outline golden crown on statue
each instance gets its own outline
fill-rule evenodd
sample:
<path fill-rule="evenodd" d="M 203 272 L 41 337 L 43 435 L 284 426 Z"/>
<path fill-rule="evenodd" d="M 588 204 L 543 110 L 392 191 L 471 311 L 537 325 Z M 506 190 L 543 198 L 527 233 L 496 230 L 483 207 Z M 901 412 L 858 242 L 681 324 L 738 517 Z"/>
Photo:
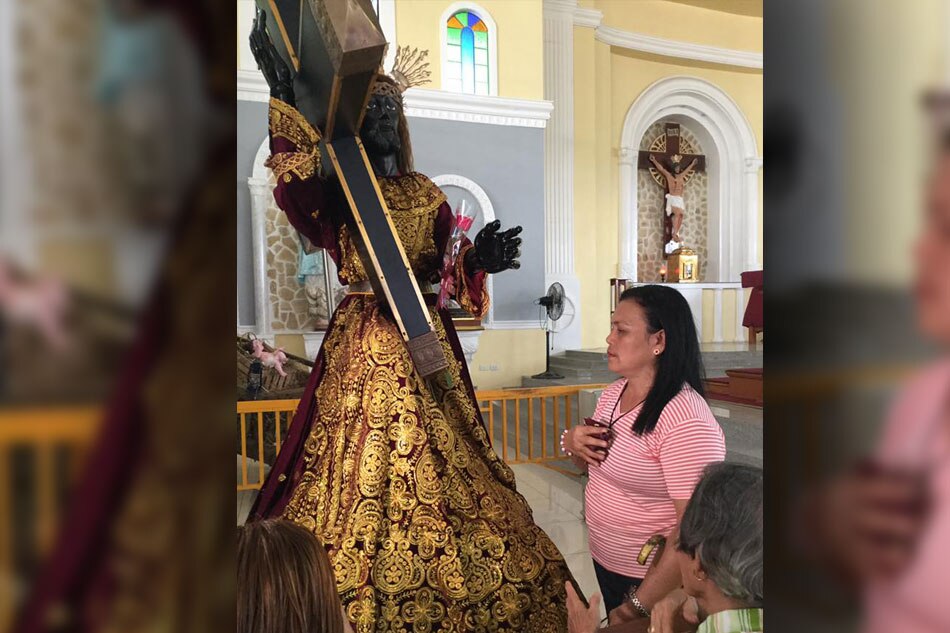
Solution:
<path fill-rule="evenodd" d="M 429 51 L 400 46 L 397 51 L 393 67 L 390 75 L 400 86 L 403 92 L 411 87 L 428 83 L 430 79 L 429 63 L 426 59 Z"/>
<path fill-rule="evenodd" d="M 428 83 L 430 79 L 429 63 L 426 59 L 428 55 L 428 50 L 398 46 L 392 70 L 388 75 L 396 85 L 383 81 L 376 81 L 372 93 L 394 97 L 401 104 L 403 92 L 412 87 Z M 380 74 L 386 74 L 381 65 Z"/>

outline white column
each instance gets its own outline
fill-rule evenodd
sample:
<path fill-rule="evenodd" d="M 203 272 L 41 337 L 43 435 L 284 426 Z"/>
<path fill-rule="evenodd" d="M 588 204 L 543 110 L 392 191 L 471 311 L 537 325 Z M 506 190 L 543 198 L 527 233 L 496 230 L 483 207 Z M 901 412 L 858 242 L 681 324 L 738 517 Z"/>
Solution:
<path fill-rule="evenodd" d="M 630 183 L 630 186 L 621 188 L 620 212 L 620 264 L 618 272 L 620 277 L 637 281 L 638 269 L 637 255 L 638 233 L 638 218 L 637 197 L 638 193 L 637 178 L 637 164 L 638 150 L 622 148 L 619 153 L 621 182 Z"/>
<path fill-rule="evenodd" d="M 746 220 L 746 234 L 747 245 L 743 270 L 739 272 L 759 269 L 761 265 L 758 261 L 759 257 L 758 248 L 758 207 L 759 173 L 763 165 L 763 159 L 759 157 L 747 157 L 744 161 L 744 177 Z"/>
<path fill-rule="evenodd" d="M 267 255 L 266 214 L 272 195 L 272 188 L 266 180 L 252 177 L 248 179 L 251 196 L 252 263 L 253 269 L 254 292 L 255 328 L 257 336 L 268 339 L 271 332 L 271 312 L 269 288 L 269 281 L 267 275 Z"/>
<path fill-rule="evenodd" d="M 580 289 L 574 266 L 574 118 L 573 89 L 574 60 L 573 45 L 574 13 L 577 7 L 577 0 L 543 0 L 544 56 L 544 99 L 554 102 L 554 109 L 545 129 L 545 274 L 546 286 L 556 281 L 563 285 L 567 297 L 574 305 L 575 315 L 569 326 L 559 331 L 553 339 L 554 352 L 581 347 L 581 320 Z"/>

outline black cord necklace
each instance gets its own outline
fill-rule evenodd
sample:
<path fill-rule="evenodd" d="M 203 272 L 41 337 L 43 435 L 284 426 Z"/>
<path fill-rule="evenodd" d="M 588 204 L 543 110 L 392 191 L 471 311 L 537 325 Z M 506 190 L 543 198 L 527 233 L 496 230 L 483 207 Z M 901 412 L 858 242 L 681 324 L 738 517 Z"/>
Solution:
<path fill-rule="evenodd" d="M 619 397 L 615 404 L 611 414 L 611 420 L 608 425 L 608 428 L 611 429 L 615 423 L 637 409 L 640 405 L 644 403 L 646 398 L 643 399 L 626 412 L 616 417 L 613 416 L 617 413 L 617 410 L 629 384 L 627 382 L 624 386 Z"/>

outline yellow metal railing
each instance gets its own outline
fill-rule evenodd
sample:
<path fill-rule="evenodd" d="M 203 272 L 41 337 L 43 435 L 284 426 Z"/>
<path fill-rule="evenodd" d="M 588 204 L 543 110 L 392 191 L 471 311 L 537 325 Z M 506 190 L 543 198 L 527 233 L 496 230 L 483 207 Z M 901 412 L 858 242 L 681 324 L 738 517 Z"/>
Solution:
<path fill-rule="evenodd" d="M 243 401 L 237 403 L 237 411 L 239 426 L 240 449 L 239 456 L 241 470 L 237 487 L 238 491 L 259 489 L 263 485 L 266 464 L 273 461 L 282 444 L 282 439 L 290 425 L 299 399 Z M 249 440 L 253 441 L 257 448 L 256 470 L 255 477 L 250 477 L 248 462 L 251 458 L 248 451 Z"/>
<path fill-rule="evenodd" d="M 510 464 L 527 463 L 537 463 L 565 458 L 560 453 L 559 437 L 562 430 L 568 429 L 578 421 L 579 393 L 584 390 L 601 389 L 605 385 L 579 385 L 572 386 L 493 390 L 476 392 L 476 398 L 489 433 L 490 441 L 504 461 Z"/>
<path fill-rule="evenodd" d="M 13 588 L 25 582 L 25 573 L 17 567 L 17 552 L 14 544 L 30 543 L 27 558 L 38 559 L 49 549 L 55 536 L 63 503 L 61 492 L 75 477 L 100 424 L 101 409 L 94 407 L 64 407 L 0 411 L 0 631 L 8 630 L 15 605 Z M 34 507 L 32 517 L 21 516 L 17 508 Z M 14 461 L 19 466 L 14 473 Z"/>
<path fill-rule="evenodd" d="M 476 391 L 476 398 L 489 434 L 490 441 L 501 458 L 509 464 L 538 463 L 561 459 L 559 444 L 559 433 L 577 422 L 579 407 L 579 393 L 583 390 L 603 388 L 603 384 L 536 388 Z M 288 429 L 299 400 L 242 401 L 237 403 L 238 428 L 240 441 L 237 491 L 259 489 L 264 481 L 268 463 L 273 463 Z"/>

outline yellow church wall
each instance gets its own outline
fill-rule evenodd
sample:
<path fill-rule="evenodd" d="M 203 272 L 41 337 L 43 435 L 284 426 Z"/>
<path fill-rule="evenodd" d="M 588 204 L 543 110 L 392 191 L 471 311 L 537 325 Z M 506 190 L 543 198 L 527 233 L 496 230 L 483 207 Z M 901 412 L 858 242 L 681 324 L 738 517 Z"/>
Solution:
<path fill-rule="evenodd" d="M 588 321 L 595 321 L 602 331 L 607 327 L 607 311 L 596 309 L 609 301 L 609 294 L 599 285 L 588 280 L 605 279 L 601 274 L 603 254 L 599 244 L 603 241 L 598 210 L 605 192 L 598 179 L 597 160 L 598 144 L 597 131 L 598 109 L 604 109 L 600 99 L 591 97 L 599 88 L 594 70 L 596 49 L 592 29 L 574 29 L 575 76 L 575 95 L 585 95 L 582 99 L 575 96 L 575 115 L 574 166 L 575 174 L 574 197 L 575 247 L 575 269 L 580 281 L 580 296 L 582 323 L 582 343 L 585 348 L 595 347 L 595 341 L 587 339 L 584 334 L 595 331 L 593 326 L 588 326 Z"/>
<path fill-rule="evenodd" d="M 750 124 L 761 157 L 763 142 L 762 71 L 721 66 L 644 54 L 612 47 L 595 40 L 593 28 L 575 28 L 574 39 L 575 64 L 575 269 L 581 283 L 582 345 L 586 348 L 602 346 L 608 328 L 610 300 L 609 279 L 617 275 L 619 262 L 619 175 L 618 148 L 627 111 L 642 92 L 657 80 L 672 76 L 691 76 L 707 80 L 719 87 L 733 99 Z M 723 336 L 728 339 L 734 334 L 736 292 L 726 292 L 723 296 Z M 713 337 L 714 322 L 711 296 L 703 310 L 703 337 Z M 761 265 L 763 210 L 762 174 L 760 170 L 759 191 L 758 243 Z M 633 30 L 628 22 L 621 25 L 610 22 L 618 13 L 609 14 L 605 11 L 605 24 Z M 739 44 L 718 42 L 722 46 L 742 48 Z M 643 2 L 642 5 L 664 5 L 668 2 Z M 603 10 L 602 2 L 587 5 Z M 725 316 L 731 312 L 732 321 Z"/>
<path fill-rule="evenodd" d="M 620 29 L 672 40 L 737 50 L 762 52 L 763 46 L 762 17 L 711 9 L 683 3 L 664 0 L 593 0 L 580 3 L 585 7 L 597 9 L 604 14 L 603 24 Z M 728 0 L 717 0 L 708 4 L 730 5 Z"/>
<path fill-rule="evenodd" d="M 520 329 L 516 330 L 495 329 L 484 331 L 479 340 L 478 350 L 469 366 L 474 386 L 480 390 L 513 387 L 521 387 L 522 376 L 528 376 L 543 372 L 545 368 L 545 335 L 542 329 Z"/>
<path fill-rule="evenodd" d="M 538 0 L 480 0 L 474 4 L 488 12 L 497 25 L 498 83 L 498 96 L 538 100 L 543 99 L 543 32 L 542 3 Z M 432 82 L 424 87 L 435 89 L 441 89 L 441 33 L 445 26 L 441 21 L 442 15 L 452 2 L 437 0 L 397 0 L 396 5 L 396 36 L 399 44 L 430 50 L 429 58 L 431 62 Z"/>

